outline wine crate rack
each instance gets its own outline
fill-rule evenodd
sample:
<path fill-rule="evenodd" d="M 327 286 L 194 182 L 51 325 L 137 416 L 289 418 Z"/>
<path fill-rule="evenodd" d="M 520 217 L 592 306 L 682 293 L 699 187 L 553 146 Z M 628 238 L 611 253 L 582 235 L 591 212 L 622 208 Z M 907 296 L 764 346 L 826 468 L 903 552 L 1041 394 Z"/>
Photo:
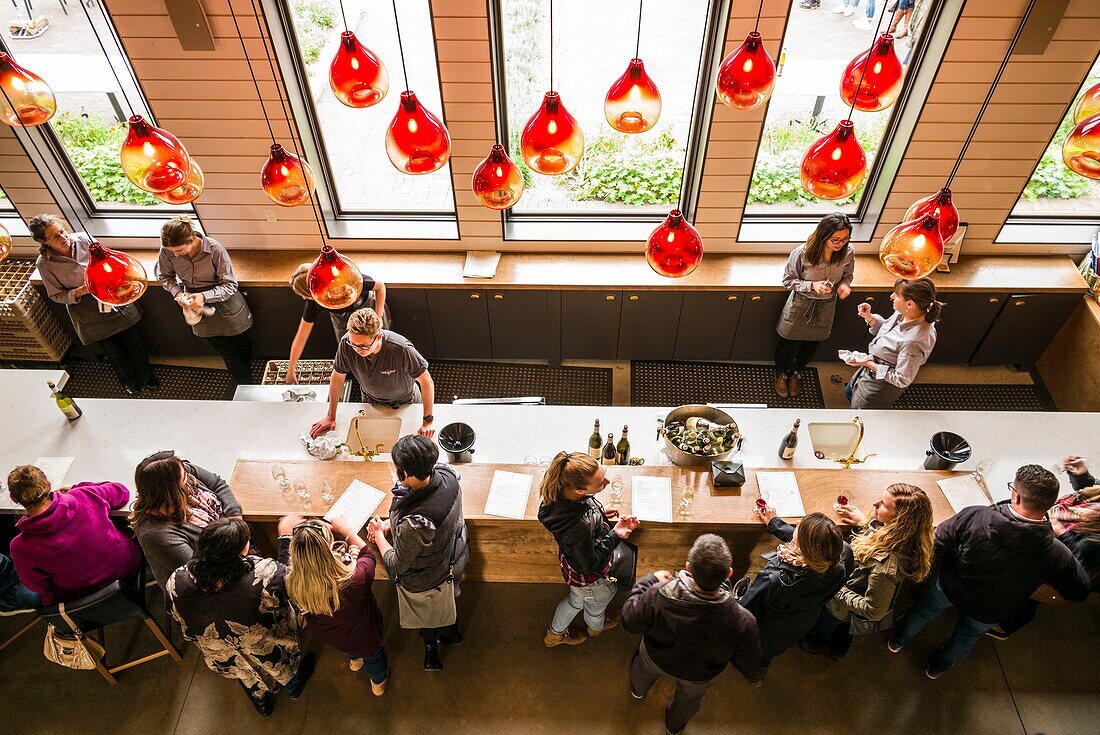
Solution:
<path fill-rule="evenodd" d="M 72 345 L 72 340 L 61 324 L 49 309 L 44 299 L 30 283 L 30 278 L 35 269 L 35 260 L 12 258 L 0 264 L 0 359 L 20 361 L 41 361 L 60 362 Z"/>
<path fill-rule="evenodd" d="M 316 359 L 314 360 L 299 360 L 296 367 L 296 374 L 299 385 L 324 385 L 330 382 L 333 364 L 333 359 Z M 281 385 L 286 377 L 289 367 L 289 360 L 269 360 L 266 364 L 261 385 Z"/>

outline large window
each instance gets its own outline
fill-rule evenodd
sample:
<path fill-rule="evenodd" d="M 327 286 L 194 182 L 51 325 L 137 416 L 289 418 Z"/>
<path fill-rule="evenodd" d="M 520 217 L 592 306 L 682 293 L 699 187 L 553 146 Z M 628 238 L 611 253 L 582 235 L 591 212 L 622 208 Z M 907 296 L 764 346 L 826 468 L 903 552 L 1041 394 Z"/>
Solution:
<path fill-rule="evenodd" d="M 0 213 L 9 213 L 14 211 L 14 207 L 4 190 L 0 188 Z"/>
<path fill-rule="evenodd" d="M 307 153 L 328 186 L 321 192 L 327 215 L 334 219 L 422 219 L 435 217 L 453 220 L 455 211 L 450 163 L 430 174 L 411 175 L 396 171 L 385 152 L 385 134 L 398 106 L 401 91 L 405 90 L 393 4 L 376 0 L 343 0 L 348 26 L 358 40 L 380 58 L 388 71 L 389 91 L 382 101 L 368 108 L 350 108 L 341 103 L 329 88 L 329 68 L 345 28 L 338 0 L 267 0 L 268 18 L 274 28 L 281 22 L 283 33 L 272 33 L 285 78 L 297 81 L 297 94 L 291 94 L 296 114 L 303 135 Z M 429 0 L 403 0 L 397 4 L 409 85 L 425 108 L 442 119 L 443 108 Z M 380 236 L 377 229 L 361 236 Z"/>
<path fill-rule="evenodd" d="M 626 134 L 612 129 L 604 115 L 604 98 L 613 82 L 622 75 L 636 50 L 639 0 L 606 0 L 596 3 L 554 2 L 553 37 L 554 86 L 566 108 L 577 118 L 585 137 L 585 153 L 574 171 L 556 177 L 529 172 L 520 155 L 518 138 L 550 87 L 550 0 L 494 0 L 494 53 L 498 71 L 497 99 L 504 104 L 497 117 L 513 158 L 522 168 L 527 186 L 521 200 L 508 215 L 513 222 L 568 214 L 574 223 L 581 216 L 624 219 L 633 215 L 651 229 L 654 220 L 683 201 L 690 208 L 692 170 L 701 154 L 702 114 L 709 114 L 712 96 L 709 70 L 716 52 L 714 41 L 728 15 L 728 3 L 691 0 L 643 3 L 639 57 L 662 95 L 662 109 L 656 126 L 641 134 Z M 546 232 L 542 229 L 530 233 L 534 238 Z"/>

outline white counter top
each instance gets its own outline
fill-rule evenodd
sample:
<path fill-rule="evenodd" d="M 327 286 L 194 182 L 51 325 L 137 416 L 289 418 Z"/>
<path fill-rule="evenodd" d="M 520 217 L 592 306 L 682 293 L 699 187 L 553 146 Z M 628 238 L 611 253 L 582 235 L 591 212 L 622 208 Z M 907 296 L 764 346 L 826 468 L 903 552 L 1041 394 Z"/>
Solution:
<path fill-rule="evenodd" d="M 323 403 L 292 403 L 78 399 L 84 416 L 71 424 L 55 407 L 45 381 L 62 375 L 58 370 L 0 370 L 0 397 L 7 436 L 0 444 L 0 470 L 5 478 L 11 468 L 43 456 L 75 456 L 66 484 L 86 480 L 113 480 L 132 486 L 136 462 L 153 452 L 167 448 L 228 478 L 237 459 L 309 459 L 298 438 L 326 411 Z M 997 500 L 1008 497 L 1007 485 L 1019 464 L 1036 463 L 1050 468 L 1068 452 L 1089 457 L 1100 467 L 1100 413 L 862 411 L 867 433 L 858 454 L 877 453 L 865 466 L 874 469 L 919 469 L 932 434 L 945 429 L 965 437 L 975 448 L 971 460 L 956 469 L 971 469 L 987 457 L 994 461 L 986 476 L 989 490 Z M 617 441 L 622 425 L 629 424 L 632 453 L 652 464 L 664 460 L 655 437 L 656 423 L 668 410 L 646 407 L 504 406 L 435 406 L 436 428 L 457 420 L 470 424 L 477 434 L 475 461 L 489 463 L 523 463 L 526 457 L 550 457 L 560 450 L 584 450 L 595 418 L 600 418 L 603 433 L 614 431 Z M 858 413 L 847 410 L 729 409 L 746 437 L 742 459 L 748 467 L 831 467 L 833 463 L 814 458 L 805 426 L 809 421 L 848 421 Z M 345 437 L 350 419 L 361 407 L 374 414 L 401 416 L 405 433 L 418 429 L 422 408 L 413 405 L 396 411 L 352 404 L 339 405 L 337 434 Z M 804 423 L 794 461 L 785 463 L 777 457 L 779 443 L 797 417 Z M 1065 473 L 1058 473 L 1065 489 L 1070 488 Z"/>

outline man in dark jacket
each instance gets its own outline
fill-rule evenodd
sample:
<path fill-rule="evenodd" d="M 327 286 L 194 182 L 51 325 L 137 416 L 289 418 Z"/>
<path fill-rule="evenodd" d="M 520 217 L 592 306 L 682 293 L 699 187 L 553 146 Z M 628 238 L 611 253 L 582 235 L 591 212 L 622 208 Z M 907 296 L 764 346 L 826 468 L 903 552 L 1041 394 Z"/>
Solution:
<path fill-rule="evenodd" d="M 1089 591 L 1089 580 L 1083 568 L 1066 547 L 1055 538 L 1045 513 L 1056 502 L 1059 484 L 1053 473 L 1038 465 L 1020 466 L 1011 487 L 1011 499 L 991 506 L 968 507 L 938 527 L 935 536 L 936 577 L 893 632 L 887 647 L 897 653 L 930 622 L 952 606 L 958 608 L 958 621 L 950 640 L 931 655 L 924 673 L 935 680 L 965 657 L 987 629 L 1016 612 L 1042 584 L 1050 584 L 1063 597 L 1072 601 L 1085 601 Z"/>
<path fill-rule="evenodd" d="M 675 574 L 664 570 L 648 574 L 636 583 L 622 609 L 622 625 L 629 632 L 644 635 L 631 662 L 631 695 L 642 699 L 660 676 L 668 676 L 676 682 L 676 691 L 665 712 L 666 731 L 673 735 L 682 732 L 687 722 L 699 709 L 703 696 L 726 666 L 732 663 L 747 679 L 755 675 L 760 659 L 760 646 L 755 618 L 734 599 L 729 579 L 732 574 L 732 557 L 724 541 L 718 535 L 706 534 L 695 540 L 684 569 Z"/>

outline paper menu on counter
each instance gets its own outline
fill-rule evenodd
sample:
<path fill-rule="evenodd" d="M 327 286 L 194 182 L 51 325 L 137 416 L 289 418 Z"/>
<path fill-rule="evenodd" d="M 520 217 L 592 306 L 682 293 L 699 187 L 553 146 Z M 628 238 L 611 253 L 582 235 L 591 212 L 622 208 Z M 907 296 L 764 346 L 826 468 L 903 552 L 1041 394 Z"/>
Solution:
<path fill-rule="evenodd" d="M 34 461 L 34 466 L 38 467 L 45 475 L 50 484 L 52 489 L 56 490 L 64 486 L 64 480 L 75 458 L 73 457 L 39 457 Z"/>
<path fill-rule="evenodd" d="M 486 502 L 484 512 L 488 515 L 517 519 L 523 519 L 527 505 L 531 486 L 533 479 L 531 475 L 498 470 L 494 472 Z"/>
<path fill-rule="evenodd" d="M 968 506 L 983 506 L 990 505 L 991 501 L 980 484 L 970 474 L 951 477 L 936 482 L 956 514 Z"/>
<path fill-rule="evenodd" d="M 331 520 L 336 517 L 340 517 L 347 521 L 350 527 L 357 531 L 362 528 L 375 512 L 385 496 L 385 493 L 359 480 L 354 480 L 323 517 L 327 520 Z"/>
<path fill-rule="evenodd" d="M 642 520 L 672 523 L 672 494 L 670 478 L 666 477 L 635 475 L 632 478 L 631 514 Z"/>
<path fill-rule="evenodd" d="M 467 251 L 463 274 L 464 278 L 494 278 L 501 254 L 496 251 Z"/>
<path fill-rule="evenodd" d="M 795 474 L 791 472 L 757 472 L 755 475 L 761 495 L 780 517 L 801 517 L 805 515 L 805 511 Z"/>

